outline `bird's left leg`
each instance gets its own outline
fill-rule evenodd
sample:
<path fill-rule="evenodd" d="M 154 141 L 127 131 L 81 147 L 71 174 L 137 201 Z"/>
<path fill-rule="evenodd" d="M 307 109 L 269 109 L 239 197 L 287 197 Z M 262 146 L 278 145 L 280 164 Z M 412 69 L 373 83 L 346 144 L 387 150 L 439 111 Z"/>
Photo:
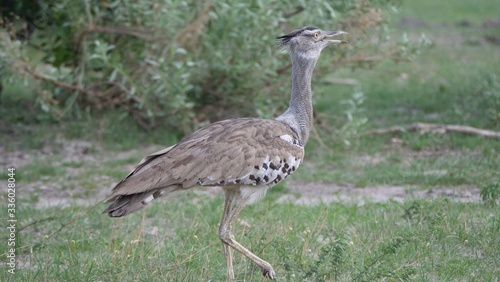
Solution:
<path fill-rule="evenodd" d="M 242 199 L 239 189 L 224 189 L 225 195 L 225 203 L 224 210 L 219 229 L 219 236 L 224 244 L 233 248 L 250 259 L 260 267 L 264 276 L 271 279 L 274 279 L 275 273 L 271 265 L 254 254 L 236 241 L 232 233 L 232 229 L 239 213 L 245 205 L 246 200 Z M 231 279 L 229 275 L 232 274 L 234 278 L 234 273 L 232 272 L 232 255 L 227 256 L 226 249 L 224 246 L 227 260 L 231 259 L 231 261 L 226 262 L 229 268 L 230 265 L 231 270 L 228 269 L 228 278 Z M 229 249 L 227 253 L 230 253 Z"/>

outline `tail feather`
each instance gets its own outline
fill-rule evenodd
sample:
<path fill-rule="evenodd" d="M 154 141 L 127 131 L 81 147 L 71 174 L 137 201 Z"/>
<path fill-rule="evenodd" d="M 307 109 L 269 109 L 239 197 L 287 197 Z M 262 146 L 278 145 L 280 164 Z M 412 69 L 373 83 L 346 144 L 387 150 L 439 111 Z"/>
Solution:
<path fill-rule="evenodd" d="M 166 192 L 170 192 L 174 189 L 167 190 L 163 190 L 155 189 L 157 190 L 147 191 L 147 192 L 128 195 L 120 195 L 110 198 L 106 203 L 111 203 L 108 207 L 103 213 L 107 213 L 111 217 L 122 217 L 127 215 L 149 204 L 153 200 L 162 196 L 166 194 Z"/>

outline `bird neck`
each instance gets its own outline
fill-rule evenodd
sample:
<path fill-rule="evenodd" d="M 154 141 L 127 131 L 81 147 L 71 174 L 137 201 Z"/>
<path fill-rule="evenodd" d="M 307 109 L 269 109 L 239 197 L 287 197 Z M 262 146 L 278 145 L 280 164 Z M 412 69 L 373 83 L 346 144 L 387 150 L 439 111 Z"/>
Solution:
<path fill-rule="evenodd" d="M 313 116 L 312 95 L 311 84 L 312 74 L 318 58 L 314 56 L 306 56 L 300 53 L 291 52 L 292 66 L 292 89 L 290 103 L 289 107 L 285 113 L 278 118 L 289 125 L 294 130 L 298 133 L 303 145 L 307 142 L 309 136 L 309 132 L 312 125 Z"/>

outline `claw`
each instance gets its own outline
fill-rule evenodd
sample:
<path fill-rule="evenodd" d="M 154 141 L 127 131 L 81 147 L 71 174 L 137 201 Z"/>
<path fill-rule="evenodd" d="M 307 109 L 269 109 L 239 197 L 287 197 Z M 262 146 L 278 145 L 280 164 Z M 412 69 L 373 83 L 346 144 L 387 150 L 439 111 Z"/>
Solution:
<path fill-rule="evenodd" d="M 272 267 L 270 265 L 268 269 L 264 268 L 262 269 L 263 275 L 266 278 L 273 280 L 275 279 L 275 275 L 276 275 Z"/>

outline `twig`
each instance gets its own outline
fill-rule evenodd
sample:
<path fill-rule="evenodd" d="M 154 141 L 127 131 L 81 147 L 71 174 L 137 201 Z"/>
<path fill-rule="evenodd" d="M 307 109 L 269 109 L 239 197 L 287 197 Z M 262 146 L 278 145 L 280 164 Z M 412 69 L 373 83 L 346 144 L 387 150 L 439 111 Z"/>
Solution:
<path fill-rule="evenodd" d="M 277 74 L 281 75 L 282 74 L 291 68 L 292 65 L 290 63 L 285 66 L 277 70 Z"/>
<path fill-rule="evenodd" d="M 343 78 L 329 77 L 331 78 L 326 78 L 322 81 L 324 82 L 332 84 L 342 85 L 349 86 L 359 86 L 360 84 L 360 82 L 358 80 L 350 78 Z"/>
<path fill-rule="evenodd" d="M 95 25 L 93 23 L 89 23 L 89 24 L 80 34 L 75 41 L 75 44 L 78 50 L 81 44 L 87 36 L 88 34 L 96 32 L 113 34 L 126 35 L 136 37 L 142 39 L 146 41 L 153 41 L 155 40 L 154 36 L 151 36 L 152 30 L 144 30 L 136 28 L 124 27 L 110 27 Z"/>
<path fill-rule="evenodd" d="M 62 224 L 61 224 L 60 228 L 59 228 L 50 234 L 45 236 L 49 237 L 53 237 L 53 236 L 61 231 L 68 226 L 72 225 L 73 224 L 77 221 L 86 216 L 97 207 L 106 201 L 104 200 L 102 200 L 98 202 L 93 206 L 89 207 L 90 208 L 86 210 L 84 214 L 77 216 L 76 216 L 67 222 Z"/>
<path fill-rule="evenodd" d="M 150 30 L 145 30 L 136 28 L 126 27 L 110 27 L 94 25 L 91 17 L 89 14 L 89 21 L 90 21 L 88 25 L 76 38 L 74 46 L 75 46 L 74 50 L 75 58 L 77 57 L 80 52 L 81 46 L 86 39 L 89 34 L 96 32 L 112 34 L 125 35 L 139 38 L 149 42 L 150 41 L 154 41 L 156 37 L 149 35 L 153 32 Z"/>
<path fill-rule="evenodd" d="M 144 40 L 147 41 L 153 41 L 155 40 L 154 36 L 151 36 L 152 31 L 150 30 L 145 30 L 136 28 L 126 27 L 110 27 L 94 25 L 90 25 L 84 32 L 88 33 L 95 32 L 108 33 L 113 34 L 126 35 L 139 38 Z"/>
<path fill-rule="evenodd" d="M 325 145 L 325 144 L 321 138 L 315 126 L 312 126 L 311 129 L 312 129 L 311 132 L 316 140 L 317 140 L 321 147 L 326 151 L 330 153 L 332 152 L 332 149 Z"/>
<path fill-rule="evenodd" d="M 344 58 L 337 60 L 336 64 L 345 64 L 354 63 L 373 62 L 379 62 L 386 59 L 391 59 L 400 62 L 400 61 L 404 61 L 408 62 L 410 61 L 409 59 L 401 58 L 395 58 L 391 57 L 395 54 L 391 53 L 387 53 L 389 54 L 385 54 L 378 56 L 368 56 L 364 57 L 360 55 L 361 56 L 354 56 L 350 58 Z"/>
<path fill-rule="evenodd" d="M 85 212 L 84 214 L 77 216 L 73 218 L 67 222 L 62 224 L 61 225 L 57 230 L 48 235 L 45 235 L 45 238 L 49 238 L 52 237 L 61 231 L 65 228 L 73 224 L 77 221 L 85 217 L 92 211 L 106 200 L 102 200 L 98 202 L 93 206 L 89 207 Z M 51 217 L 46 218 L 38 220 L 37 220 L 22 227 L 19 231 L 25 229 L 30 226 L 34 225 L 41 222 L 58 219 L 59 218 L 53 216 Z M 21 246 L 19 252 L 23 252 L 24 249 L 28 248 L 32 248 L 35 246 L 42 244 L 42 241 L 38 241 L 30 245 Z M 46 239 L 41 239 L 44 240 Z"/>
<path fill-rule="evenodd" d="M 46 77 L 33 70 L 26 66 L 25 65 L 22 69 L 22 70 L 30 75 L 34 78 L 38 80 L 43 80 L 60 87 L 79 92 L 84 94 L 88 94 L 88 91 L 84 89 L 77 86 L 73 85 Z"/>
<path fill-rule="evenodd" d="M 18 232 L 20 232 L 25 229 L 29 227 L 45 221 L 49 221 L 54 220 L 57 218 L 53 216 L 51 216 L 46 218 L 37 220 L 31 222 L 26 225 L 19 228 Z"/>
<path fill-rule="evenodd" d="M 289 13 L 284 14 L 283 17 L 285 18 L 289 18 L 302 12 L 306 9 L 305 8 L 301 6 L 300 6 L 296 8 L 297 9 Z"/>
<path fill-rule="evenodd" d="M 60 81 L 44 76 L 32 69 L 26 65 L 21 65 L 20 70 L 26 73 L 35 79 L 42 80 L 63 88 L 74 91 L 84 94 L 88 97 L 96 97 L 100 99 L 106 98 L 106 93 L 104 92 L 94 90 L 90 90 Z M 150 130 L 151 126 L 143 120 L 144 117 L 138 112 L 134 109 L 133 105 L 128 105 L 129 111 L 141 127 L 146 130 Z M 110 81 L 106 82 L 97 83 L 88 88 L 90 89 L 94 88 L 98 86 L 107 84 L 111 85 L 125 93 L 129 94 L 129 90 L 124 86 L 116 82 Z M 128 95 L 127 100 L 137 104 L 142 102 L 135 96 Z"/>
<path fill-rule="evenodd" d="M 429 132 L 435 132 L 440 133 L 453 132 L 471 135 L 476 135 L 491 138 L 500 138 L 500 132 L 493 131 L 484 129 L 480 129 L 468 126 L 456 125 L 439 124 L 423 123 L 418 122 L 409 125 L 403 126 L 398 125 L 387 128 L 377 129 L 367 131 L 362 135 L 376 135 L 392 133 L 408 131 L 418 131 L 422 133 Z"/>
<path fill-rule="evenodd" d="M 185 49 L 193 51 L 197 48 L 199 38 L 209 19 L 209 13 L 212 6 L 212 2 L 208 1 L 203 8 L 192 22 L 181 29 L 179 31 L 174 37 L 176 42 Z"/>

